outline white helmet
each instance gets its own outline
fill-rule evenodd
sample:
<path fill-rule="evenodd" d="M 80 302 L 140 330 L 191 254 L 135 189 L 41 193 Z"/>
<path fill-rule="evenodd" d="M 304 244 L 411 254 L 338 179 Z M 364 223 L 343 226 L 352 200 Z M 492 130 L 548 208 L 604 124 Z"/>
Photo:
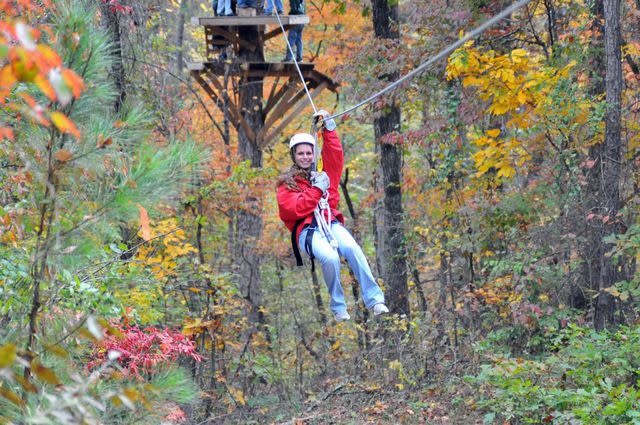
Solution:
<path fill-rule="evenodd" d="M 315 149 L 315 141 L 314 137 L 310 134 L 306 133 L 298 133 L 293 136 L 290 140 L 289 144 L 289 148 L 291 149 L 297 145 L 300 144 L 304 143 L 312 145 Z"/>

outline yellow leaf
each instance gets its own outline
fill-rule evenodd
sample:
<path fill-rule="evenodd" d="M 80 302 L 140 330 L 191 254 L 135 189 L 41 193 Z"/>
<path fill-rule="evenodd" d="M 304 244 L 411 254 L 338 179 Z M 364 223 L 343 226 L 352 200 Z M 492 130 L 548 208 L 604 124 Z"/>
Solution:
<path fill-rule="evenodd" d="M 13 403 L 17 405 L 22 406 L 25 404 L 23 400 L 15 393 L 3 387 L 0 387 L 0 395 Z"/>
<path fill-rule="evenodd" d="M 42 365 L 37 361 L 33 361 L 31 365 L 31 369 L 34 375 L 39 379 L 44 382 L 54 385 L 60 385 L 61 382 L 52 369 L 46 367 Z"/>
<path fill-rule="evenodd" d="M 17 349 L 14 344 L 8 344 L 0 347 L 0 368 L 6 368 L 12 366 L 16 358 Z"/>
<path fill-rule="evenodd" d="M 95 148 L 102 149 L 112 144 L 112 138 L 104 138 L 103 134 L 101 134 L 98 136 L 98 140 Z"/>
<path fill-rule="evenodd" d="M 66 116 L 62 112 L 55 111 L 50 114 L 51 121 L 53 122 L 57 129 L 63 133 L 73 134 L 76 138 L 80 138 L 80 133 L 74 123 Z"/>
<path fill-rule="evenodd" d="M 47 68 L 53 68 L 62 65 L 62 61 L 60 57 L 55 50 L 48 46 L 41 44 L 37 45 L 37 51 L 41 54 L 41 58 L 47 63 Z"/>
<path fill-rule="evenodd" d="M 35 76 L 33 81 L 38 88 L 52 101 L 56 100 L 56 96 L 55 91 L 49 80 L 40 74 L 39 74 Z"/>
<path fill-rule="evenodd" d="M 237 403 L 244 406 L 246 403 L 242 390 L 229 387 L 229 391 L 232 396 Z"/>
<path fill-rule="evenodd" d="M 511 56 L 514 57 L 519 58 L 524 57 L 528 55 L 528 52 L 523 49 L 515 49 L 511 52 Z"/>
<path fill-rule="evenodd" d="M 35 394 L 38 393 L 38 388 L 28 380 L 22 376 L 20 375 L 14 375 L 13 379 L 14 379 L 22 386 L 24 390 Z"/>
<path fill-rule="evenodd" d="M 492 129 L 487 131 L 487 135 L 493 138 L 500 136 L 501 130 L 497 128 L 496 129 Z"/>

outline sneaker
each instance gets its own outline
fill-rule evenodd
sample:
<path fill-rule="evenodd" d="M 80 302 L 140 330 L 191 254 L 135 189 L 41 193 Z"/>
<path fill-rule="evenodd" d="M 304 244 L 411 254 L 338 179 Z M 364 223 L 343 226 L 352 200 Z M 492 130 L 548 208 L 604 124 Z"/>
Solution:
<path fill-rule="evenodd" d="M 373 310 L 374 316 L 377 316 L 382 314 L 389 313 L 389 309 L 387 307 L 384 303 L 378 303 L 373 306 Z"/>
<path fill-rule="evenodd" d="M 336 321 L 337 322 L 341 322 L 349 320 L 351 318 L 347 311 L 345 311 L 347 310 L 335 313 L 334 312 L 334 317 Z"/>

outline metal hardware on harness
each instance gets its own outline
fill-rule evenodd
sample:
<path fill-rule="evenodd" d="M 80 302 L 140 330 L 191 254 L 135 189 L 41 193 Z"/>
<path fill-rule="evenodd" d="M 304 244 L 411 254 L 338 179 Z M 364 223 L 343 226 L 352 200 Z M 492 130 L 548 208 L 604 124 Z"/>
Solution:
<path fill-rule="evenodd" d="M 318 225 L 318 226 L 333 249 L 338 249 L 339 244 L 331 229 L 332 216 L 331 218 L 331 209 L 328 202 L 328 193 L 325 193 L 320 200 L 318 205 L 314 211 L 314 216 Z"/>

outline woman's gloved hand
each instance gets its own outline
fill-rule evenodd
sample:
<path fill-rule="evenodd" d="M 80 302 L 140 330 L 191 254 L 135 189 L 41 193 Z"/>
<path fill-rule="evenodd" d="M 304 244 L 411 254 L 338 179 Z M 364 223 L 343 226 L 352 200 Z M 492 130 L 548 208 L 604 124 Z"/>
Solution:
<path fill-rule="evenodd" d="M 325 171 L 319 172 L 311 171 L 311 178 L 312 186 L 319 188 L 324 194 L 330 186 L 330 180 L 328 176 Z"/>
<path fill-rule="evenodd" d="M 334 120 L 330 119 L 325 121 L 324 119 L 331 115 L 325 110 L 320 110 L 314 115 L 318 128 L 324 128 L 329 131 L 334 131 L 337 126 Z"/>

